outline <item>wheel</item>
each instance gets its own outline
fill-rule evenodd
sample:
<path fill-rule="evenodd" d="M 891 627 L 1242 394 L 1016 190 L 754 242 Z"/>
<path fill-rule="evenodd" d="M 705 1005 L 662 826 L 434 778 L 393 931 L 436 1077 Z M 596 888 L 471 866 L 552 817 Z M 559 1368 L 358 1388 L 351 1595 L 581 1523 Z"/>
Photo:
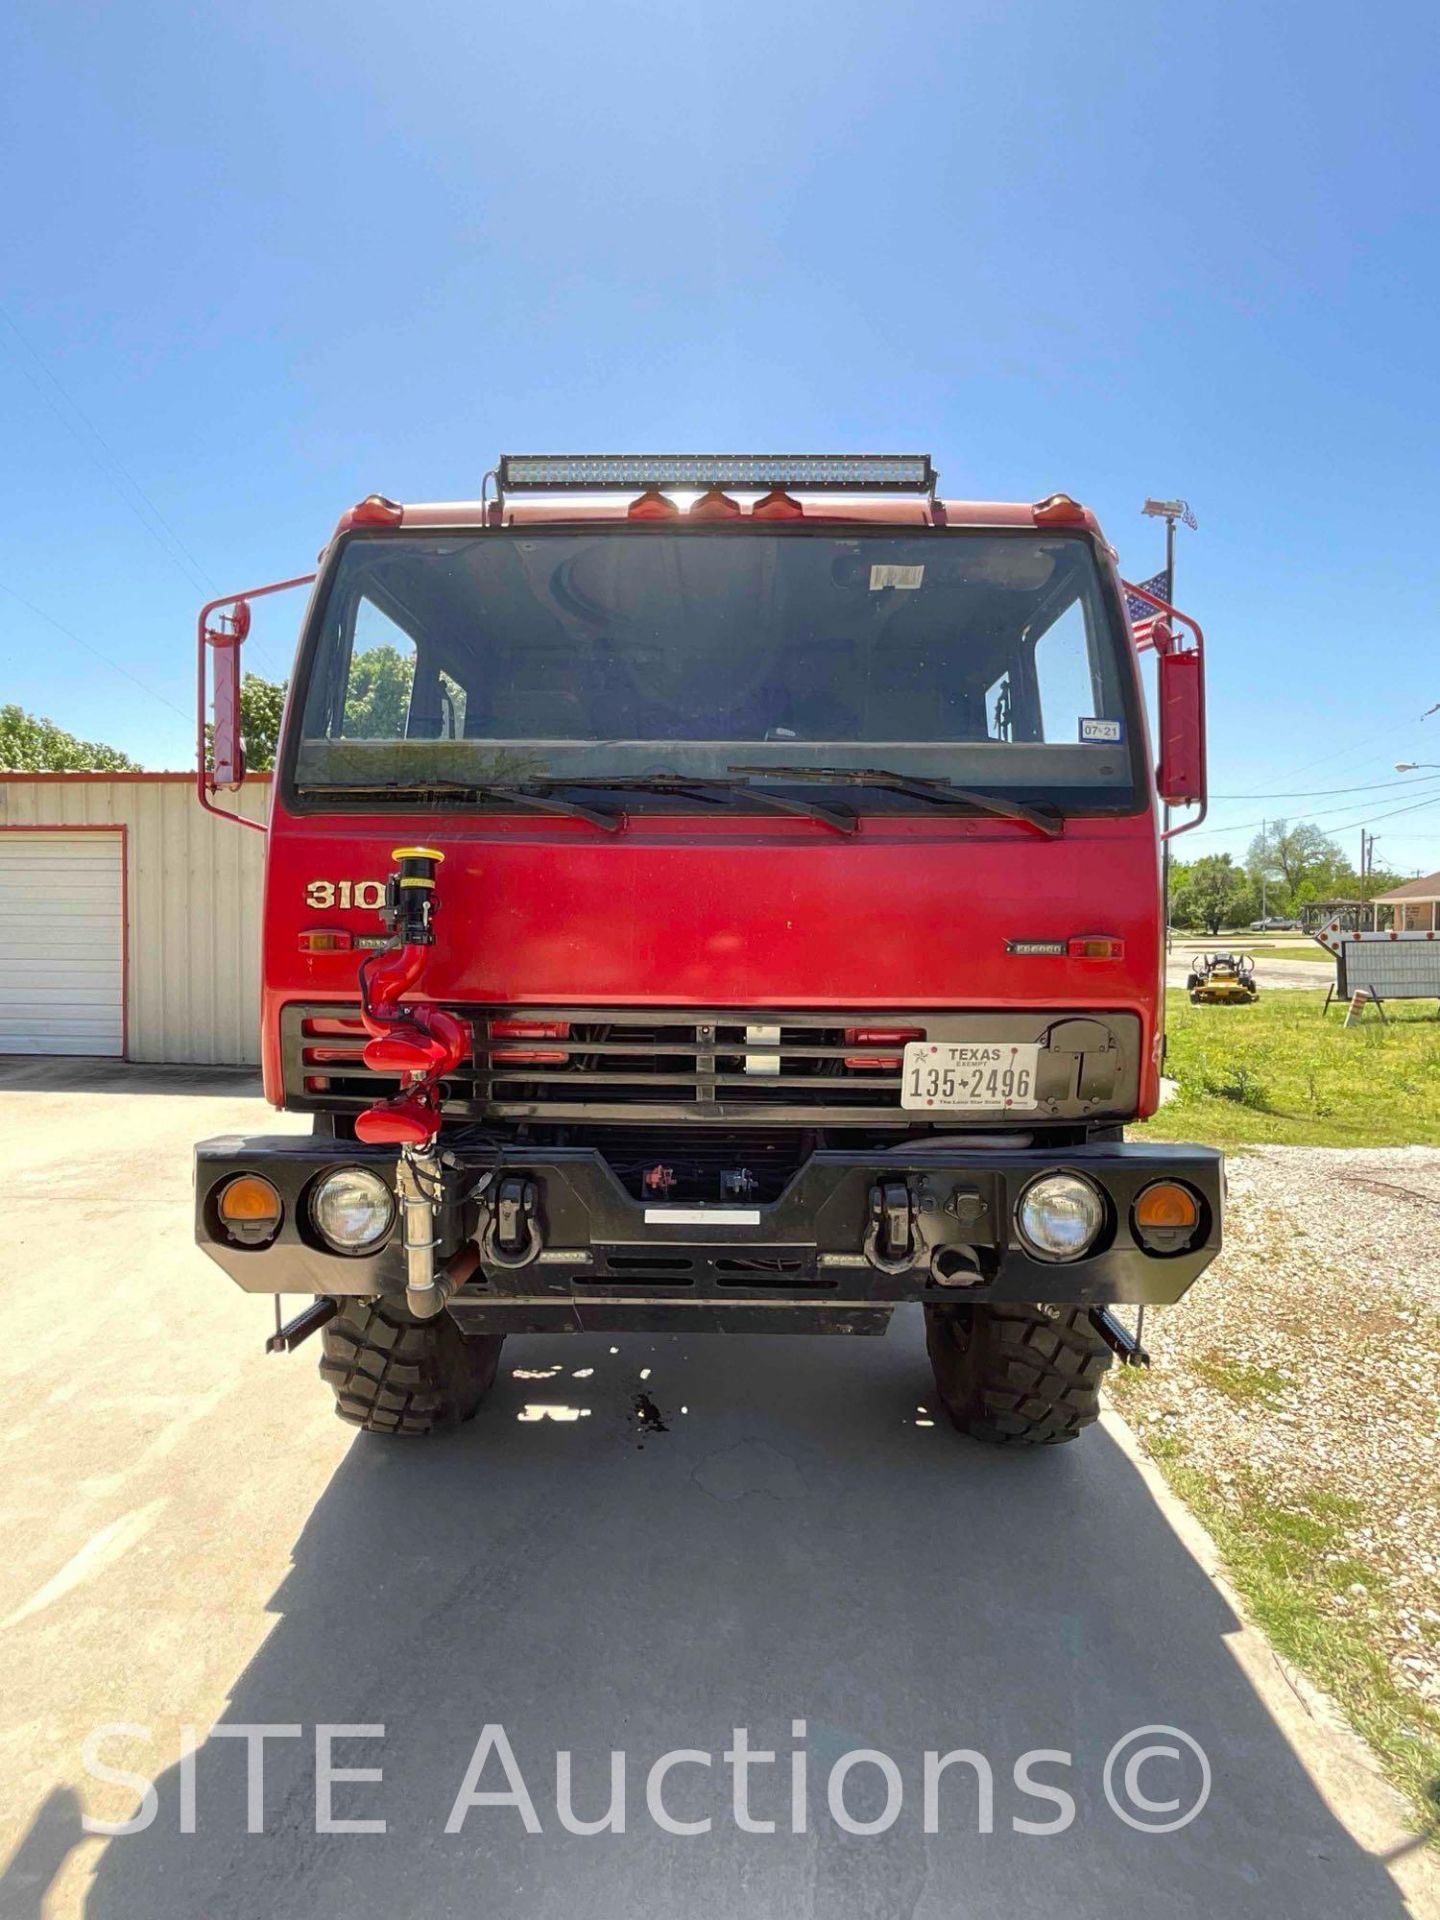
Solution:
<path fill-rule="evenodd" d="M 1195 990 L 1191 990 L 1189 997 L 1191 1005 L 1199 1005 L 1204 1003 L 1201 994 Z"/>
<path fill-rule="evenodd" d="M 1199 984 L 1199 976 L 1192 971 L 1187 977 L 1186 984 L 1186 989 L 1193 993 L 1196 988 Z"/>
<path fill-rule="evenodd" d="M 421 1435 L 453 1428 L 473 1417 L 495 1378 L 503 1335 L 466 1337 L 447 1313 L 426 1321 L 414 1318 L 401 1303 L 379 1298 L 342 1300 L 337 1315 L 322 1329 L 323 1353 L 319 1370 L 335 1394 L 337 1416 L 372 1433 Z"/>
<path fill-rule="evenodd" d="M 925 1306 L 927 1346 L 939 1399 L 953 1425 L 972 1437 L 997 1444 L 1031 1446 L 1069 1442 L 1098 1417 L 1100 1380 L 1111 1362 L 1111 1351 L 1090 1321 L 1088 1309 L 1003 1303 L 990 1305 Z"/>

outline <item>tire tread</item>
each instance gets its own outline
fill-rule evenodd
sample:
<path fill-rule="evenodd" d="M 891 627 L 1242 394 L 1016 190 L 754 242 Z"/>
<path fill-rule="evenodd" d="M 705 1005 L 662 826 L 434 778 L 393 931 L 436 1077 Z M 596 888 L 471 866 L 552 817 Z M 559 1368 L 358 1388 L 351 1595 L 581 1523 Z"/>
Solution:
<path fill-rule="evenodd" d="M 388 1298 L 342 1300 L 336 1317 L 322 1330 L 321 1376 L 333 1390 L 337 1417 L 368 1432 L 418 1436 L 452 1429 L 473 1417 L 494 1379 L 504 1336 L 466 1337 L 446 1313 L 433 1320 L 419 1320 Z"/>
<path fill-rule="evenodd" d="M 1099 1385 L 1112 1359 L 1110 1350 L 1089 1319 L 1089 1309 L 1064 1307 L 1049 1312 L 1029 1304 L 999 1303 L 985 1305 L 926 1308 L 927 1345 L 939 1397 L 949 1419 L 961 1432 L 993 1444 L 1023 1446 L 1063 1444 L 1074 1439 L 1099 1416 Z"/>

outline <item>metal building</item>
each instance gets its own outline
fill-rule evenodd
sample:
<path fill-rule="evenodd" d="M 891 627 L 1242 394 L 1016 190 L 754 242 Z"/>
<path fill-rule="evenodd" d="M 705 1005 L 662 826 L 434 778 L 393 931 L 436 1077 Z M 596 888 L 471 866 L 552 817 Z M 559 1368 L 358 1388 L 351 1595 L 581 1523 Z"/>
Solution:
<path fill-rule="evenodd" d="M 260 923 L 264 837 L 214 818 L 197 804 L 192 773 L 0 773 L 0 1053 L 124 1056 L 142 1062 L 244 1064 L 258 1061 Z M 229 802 L 251 819 L 264 820 L 270 801 L 269 776 L 253 776 Z"/>

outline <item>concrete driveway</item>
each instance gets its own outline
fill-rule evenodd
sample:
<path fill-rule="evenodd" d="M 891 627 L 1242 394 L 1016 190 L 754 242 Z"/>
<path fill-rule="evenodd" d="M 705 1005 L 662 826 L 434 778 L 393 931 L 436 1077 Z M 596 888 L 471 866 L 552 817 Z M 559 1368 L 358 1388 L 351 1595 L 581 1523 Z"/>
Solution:
<path fill-rule="evenodd" d="M 237 1294 L 189 1243 L 189 1149 L 196 1136 L 267 1122 L 246 1078 L 33 1064 L 1 1072 L 0 1131 L 7 1170 L 3 1534 L 0 1914 L 121 1920 L 368 1920 L 368 1916 L 821 1916 L 821 1920 L 1172 1916 L 1384 1916 L 1428 1912 L 1425 1865 L 1358 1751 L 1288 1679 L 1206 1570 L 1206 1544 L 1160 1492 L 1117 1421 L 1041 1457 L 991 1453 L 934 1424 L 917 1315 L 881 1341 L 651 1338 L 513 1340 L 492 1402 L 457 1440 L 400 1444 L 354 1436 L 333 1418 L 309 1348 L 286 1360 L 263 1354 L 269 1306 Z M 1107 1754 L 1134 1729 L 1179 1728 L 1208 1755 L 1213 1789 L 1198 1818 L 1172 1832 L 1137 1831 L 1112 1812 L 1101 1783 Z M 444 1831 L 486 1723 L 502 1726 L 541 1832 L 514 1805 L 471 1805 L 458 1833 Z M 385 1819 L 386 1833 L 316 1833 L 316 1723 L 373 1729 L 334 1743 L 333 1766 L 384 1772 L 333 1787 L 335 1819 Z M 627 1829 L 583 1837 L 557 1817 L 556 1751 L 573 1754 L 574 1815 L 596 1820 L 607 1805 L 611 1749 L 626 1755 Z M 977 1748 L 994 1772 L 993 1832 L 983 1832 L 974 1761 L 951 1766 L 926 1833 L 922 1756 Z M 246 1834 L 246 1742 L 208 1732 L 215 1721 L 303 1730 L 266 1741 L 259 1834 Z M 749 1812 L 776 1832 L 740 1832 L 726 1762 L 736 1727 L 779 1760 L 750 1770 Z M 1158 1757 L 1133 1775 L 1146 1799 L 1194 1804 L 1200 1763 Z M 145 1831 L 109 1839 L 83 1833 L 81 1816 L 125 1819 L 153 1777 L 159 1810 Z M 666 1832 L 646 1807 L 652 1763 L 680 1748 L 660 1803 L 670 1822 L 711 1820 L 708 1833 Z M 837 1760 L 856 1749 L 839 1804 L 851 1827 L 885 1819 L 892 1763 L 902 1803 L 883 1831 L 849 1832 L 828 1805 Z M 1165 1734 L 1133 1740 L 1112 1771 L 1118 1798 L 1152 1825 L 1171 1819 L 1125 1798 L 1125 1759 Z M 139 1778 L 115 1784 L 84 1765 L 86 1735 L 115 1722 L 94 1757 Z M 503 1758 L 492 1752 L 476 1792 L 505 1790 Z M 635 1416 L 638 1393 L 651 1395 L 666 1430 Z M 197 1728 L 194 1762 L 177 1766 L 183 1726 Z M 809 1786 L 791 1797 L 794 1753 L 805 1754 Z"/>

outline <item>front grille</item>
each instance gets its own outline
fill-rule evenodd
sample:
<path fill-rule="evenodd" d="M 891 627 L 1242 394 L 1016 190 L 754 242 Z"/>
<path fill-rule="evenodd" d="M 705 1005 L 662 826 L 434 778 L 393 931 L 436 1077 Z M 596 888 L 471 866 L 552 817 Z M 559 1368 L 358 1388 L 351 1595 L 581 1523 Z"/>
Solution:
<path fill-rule="evenodd" d="M 892 1014 L 542 1008 L 495 1008 L 483 1016 L 456 1006 L 475 1034 L 472 1055 L 444 1085 L 444 1110 L 455 1117 L 555 1122 L 574 1120 L 641 1125 L 659 1120 L 736 1125 L 904 1124 L 900 1103 L 902 1043 L 854 1036 L 903 1027 L 907 1037 L 925 1037 L 924 1019 Z M 291 1105 L 334 1110 L 367 1105 L 395 1089 L 395 1081 L 367 1071 L 360 1058 L 366 1035 L 352 1008 L 291 1005 L 281 1015 L 287 1098 Z M 516 1023 L 541 1032 L 493 1037 L 496 1022 Z"/>
<path fill-rule="evenodd" d="M 696 1128 L 682 1130 L 630 1125 L 591 1125 L 546 1129 L 560 1136 L 550 1144 L 583 1146 L 598 1151 L 627 1192 L 635 1199 L 676 1203 L 695 1201 L 768 1202 L 777 1200 L 811 1150 L 804 1128 L 737 1128 L 711 1134 Z"/>

